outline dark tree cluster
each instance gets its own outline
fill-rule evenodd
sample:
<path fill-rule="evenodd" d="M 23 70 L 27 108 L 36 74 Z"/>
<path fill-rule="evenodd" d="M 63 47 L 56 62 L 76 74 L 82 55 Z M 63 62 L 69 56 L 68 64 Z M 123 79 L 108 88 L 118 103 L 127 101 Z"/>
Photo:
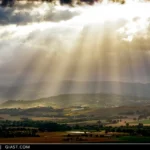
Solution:
<path fill-rule="evenodd" d="M 30 120 L 18 121 L 14 121 L 2 120 L 1 122 L 0 120 L 0 125 L 2 129 L 4 129 L 12 127 L 16 127 L 16 130 L 18 130 L 17 128 L 19 127 L 26 128 L 30 127 L 39 129 L 41 131 L 66 131 L 71 129 L 71 127 L 65 124 L 59 124 L 54 122 L 48 121 L 36 121 Z"/>
<path fill-rule="evenodd" d="M 126 133 L 130 133 L 128 134 L 132 136 L 133 135 L 149 136 L 150 136 L 150 127 L 148 126 L 144 126 L 142 125 L 144 124 L 140 123 L 136 126 L 127 126 L 113 127 L 112 126 L 106 127 L 101 128 L 101 130 L 105 130 L 105 133 L 112 132 L 118 132 L 121 133 L 119 132 Z"/>
<path fill-rule="evenodd" d="M 25 128 L 1 128 L 0 131 L 0 137 L 8 138 L 11 137 L 39 137 L 38 133 L 37 135 L 38 130 L 37 129 Z"/>

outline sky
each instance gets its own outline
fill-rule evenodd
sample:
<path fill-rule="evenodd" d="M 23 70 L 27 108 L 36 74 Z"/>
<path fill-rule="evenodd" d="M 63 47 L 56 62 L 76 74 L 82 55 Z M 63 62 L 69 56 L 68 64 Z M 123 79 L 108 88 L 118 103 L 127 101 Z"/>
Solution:
<path fill-rule="evenodd" d="M 84 4 L 80 6 L 71 7 L 67 6 L 54 5 L 49 3 L 16 3 L 14 7 L 0 7 L 0 85 L 10 85 L 22 83 L 28 83 L 46 81 L 71 80 L 82 81 L 114 81 L 133 82 L 150 83 L 150 6 L 150 2 L 138 1 L 131 0 L 126 2 L 126 4 L 122 5 L 118 3 L 113 3 L 105 1 L 102 3 L 95 3 L 93 6 Z"/>

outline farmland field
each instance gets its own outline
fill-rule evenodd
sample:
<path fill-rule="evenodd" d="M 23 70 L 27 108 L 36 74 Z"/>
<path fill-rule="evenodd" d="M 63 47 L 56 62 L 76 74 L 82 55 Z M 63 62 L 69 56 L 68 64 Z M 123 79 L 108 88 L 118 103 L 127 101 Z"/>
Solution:
<path fill-rule="evenodd" d="M 91 137 L 85 137 L 81 136 L 84 134 L 81 132 L 75 132 L 77 133 L 69 132 L 39 132 L 40 137 L 29 137 L 23 138 L 25 137 L 19 138 L 0 138 L 0 143 L 106 143 L 104 142 L 109 143 L 146 143 L 150 142 L 150 137 L 136 136 L 130 136 L 120 133 L 115 132 L 112 134 L 111 132 L 107 135 L 115 135 L 113 136 L 101 136 L 99 135 L 104 135 L 104 132 L 93 132 L 93 136 Z M 76 139 L 80 134 L 81 140 L 78 140 Z M 70 138 L 68 138 L 68 135 L 71 135 Z M 120 136 L 118 137 L 114 136 L 116 135 Z M 65 140 L 67 139 L 71 139 L 69 140 Z"/>
<path fill-rule="evenodd" d="M 101 137 L 97 137 L 93 135 L 93 137 L 82 137 L 82 140 L 78 141 L 77 142 L 76 137 L 78 135 L 74 135 L 76 136 L 72 138 L 72 140 L 66 141 L 68 133 L 66 132 L 41 132 L 39 133 L 40 137 L 29 137 L 23 138 L 25 137 L 19 138 L 0 138 L 0 143 L 82 143 L 80 142 L 85 143 L 91 143 L 95 142 L 93 143 L 104 142 L 117 142 L 116 138 Z"/>
<path fill-rule="evenodd" d="M 126 136 L 118 138 L 118 140 L 128 143 L 132 143 L 130 142 L 135 143 L 149 143 L 150 141 L 150 137 L 145 137 L 131 136 Z"/>
<path fill-rule="evenodd" d="M 144 119 L 146 120 L 141 120 L 132 122 L 129 124 L 135 124 L 142 123 L 146 125 L 150 125 L 150 120 L 148 119 Z"/>

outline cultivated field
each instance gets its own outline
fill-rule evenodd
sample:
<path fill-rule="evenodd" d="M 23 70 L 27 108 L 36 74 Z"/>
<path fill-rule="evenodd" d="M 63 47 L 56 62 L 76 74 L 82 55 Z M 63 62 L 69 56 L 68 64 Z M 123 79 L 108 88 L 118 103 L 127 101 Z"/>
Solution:
<path fill-rule="evenodd" d="M 95 142 L 93 143 L 106 142 L 117 142 L 116 138 L 114 137 L 100 137 L 100 133 L 99 136 L 98 134 L 94 133 L 92 137 L 85 137 L 81 136 L 81 133 L 73 134 L 65 132 L 45 132 L 41 133 L 41 132 L 39 133 L 40 137 L 30 137 L 14 138 L 0 138 L 0 143 L 91 143 Z M 73 136 L 69 137 L 68 137 L 68 134 Z M 80 136 L 80 137 L 78 140 L 77 137 L 78 137 Z M 97 138 L 97 134 L 98 136 Z"/>

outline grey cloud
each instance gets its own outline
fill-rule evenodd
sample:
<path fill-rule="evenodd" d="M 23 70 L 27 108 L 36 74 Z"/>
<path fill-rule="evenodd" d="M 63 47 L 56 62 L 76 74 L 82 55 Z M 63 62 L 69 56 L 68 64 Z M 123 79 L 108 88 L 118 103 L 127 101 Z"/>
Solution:
<path fill-rule="evenodd" d="M 57 22 L 61 21 L 68 20 L 76 16 L 80 15 L 80 12 L 78 11 L 70 11 L 70 8 L 68 7 L 65 8 L 67 9 L 56 9 L 55 7 L 51 7 L 47 4 L 36 5 L 32 4 L 26 4 L 25 6 L 21 6 L 21 5 L 11 8 L 6 8 L 0 7 L 0 23 L 1 25 L 16 24 L 20 25 L 22 24 L 26 24 L 30 23 L 44 21 L 42 20 L 53 22 Z M 42 7 L 44 5 L 48 6 L 47 7 L 46 12 L 44 15 L 41 15 L 38 9 L 38 8 Z M 33 13 L 33 9 L 34 9 L 37 8 L 37 10 L 34 11 L 34 14 L 31 13 Z M 44 8 L 40 8 L 42 9 Z"/>

